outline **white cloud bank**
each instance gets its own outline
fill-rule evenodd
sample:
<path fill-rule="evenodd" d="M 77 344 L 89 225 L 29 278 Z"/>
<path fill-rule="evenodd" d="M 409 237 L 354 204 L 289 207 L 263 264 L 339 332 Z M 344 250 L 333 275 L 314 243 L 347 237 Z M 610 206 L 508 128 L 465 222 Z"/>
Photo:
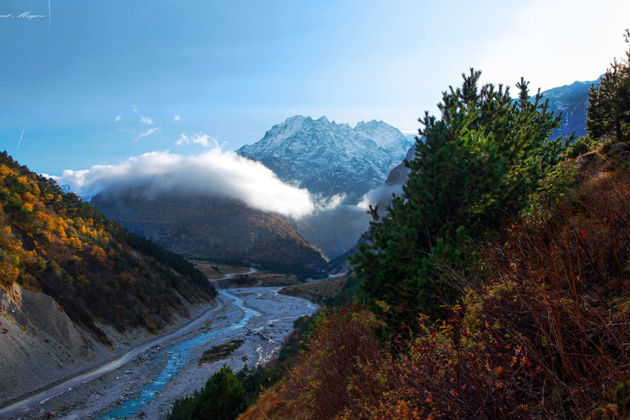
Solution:
<path fill-rule="evenodd" d="M 403 184 L 395 184 L 393 185 L 383 184 L 369 191 L 365 194 L 357 205 L 360 209 L 368 210 L 369 206 L 379 206 L 379 213 L 383 214 L 392 201 L 392 194 L 401 195 Z"/>
<path fill-rule="evenodd" d="M 307 190 L 282 182 L 272 171 L 261 164 L 240 156 L 233 152 L 225 152 L 216 147 L 202 154 L 195 156 L 182 156 L 166 152 L 152 152 L 131 158 L 117 165 L 96 165 L 84 170 L 64 170 L 61 176 L 50 176 L 60 185 L 69 185 L 73 192 L 83 196 L 93 195 L 101 191 L 142 185 L 147 187 L 146 194 L 154 196 L 167 192 L 189 192 L 241 200 L 250 207 L 264 211 L 273 212 L 298 219 L 314 212 L 319 208 Z"/>

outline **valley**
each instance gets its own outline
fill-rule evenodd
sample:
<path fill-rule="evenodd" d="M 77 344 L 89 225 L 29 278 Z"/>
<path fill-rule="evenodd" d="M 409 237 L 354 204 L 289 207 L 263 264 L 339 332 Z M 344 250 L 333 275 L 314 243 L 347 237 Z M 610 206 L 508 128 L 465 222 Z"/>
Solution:
<path fill-rule="evenodd" d="M 154 339 L 95 369 L 77 376 L 51 388 L 0 410 L 0 418 L 16 418 L 32 419 L 41 417 L 71 419 L 97 418 L 102 419 L 133 418 L 165 418 L 175 400 L 201 388 L 212 374 L 225 364 L 236 370 L 268 361 L 276 355 L 281 345 L 293 329 L 293 320 L 313 313 L 318 307 L 304 299 L 278 293 L 280 287 L 227 288 L 220 290 L 216 305 L 204 312 L 192 321 L 169 334 Z M 226 358 L 208 363 L 198 364 L 203 352 L 219 344 L 241 339 L 242 344 Z M 226 280 L 238 274 L 237 270 L 214 280 Z"/>
<path fill-rule="evenodd" d="M 310 244 L 283 218 L 275 214 L 250 208 L 241 201 L 182 191 L 162 192 L 158 195 L 152 196 L 145 194 L 153 188 L 148 184 L 134 188 L 118 188 L 100 192 L 90 202 L 106 215 L 141 236 L 151 240 L 173 252 L 193 258 L 210 259 L 227 263 L 247 263 L 277 271 L 312 274 L 324 269 L 325 261 L 317 250 Z"/>
<path fill-rule="evenodd" d="M 6 0 L 0 6 L 2 48 L 0 134 L 0 420 L 522 420 L 545 419 L 630 420 L 630 50 L 630 1 L 446 2 L 271 2 L 145 1 L 67 2 Z"/>
<path fill-rule="evenodd" d="M 191 260 L 195 267 L 206 275 L 210 282 L 219 288 L 252 287 L 280 287 L 296 285 L 302 283 L 297 275 L 289 273 L 277 273 L 255 268 L 221 264 L 217 263 L 200 260 Z"/>

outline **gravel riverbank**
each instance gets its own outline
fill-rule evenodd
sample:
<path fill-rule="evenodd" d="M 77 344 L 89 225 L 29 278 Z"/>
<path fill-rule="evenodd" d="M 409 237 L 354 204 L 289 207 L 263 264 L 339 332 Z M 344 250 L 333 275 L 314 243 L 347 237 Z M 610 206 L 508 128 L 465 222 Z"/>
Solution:
<path fill-rule="evenodd" d="M 33 419 L 48 415 L 55 419 L 128 418 L 163 419 L 169 413 L 174 401 L 201 388 L 212 374 L 225 364 L 239 371 L 246 363 L 250 366 L 267 361 L 276 356 L 283 342 L 293 330 L 293 321 L 302 316 L 311 314 L 318 308 L 313 303 L 300 298 L 278 294 L 279 287 L 230 289 L 222 291 L 218 308 L 203 322 L 184 334 L 147 349 L 120 368 L 87 383 L 75 386 L 20 415 L 24 419 Z M 201 365 L 197 364 L 203 352 L 218 344 L 237 339 L 244 343 L 225 359 Z M 173 359 L 183 363 L 180 369 L 173 369 Z M 146 391 L 157 384 L 158 392 Z M 164 383 L 160 383 L 165 372 L 169 372 Z"/>

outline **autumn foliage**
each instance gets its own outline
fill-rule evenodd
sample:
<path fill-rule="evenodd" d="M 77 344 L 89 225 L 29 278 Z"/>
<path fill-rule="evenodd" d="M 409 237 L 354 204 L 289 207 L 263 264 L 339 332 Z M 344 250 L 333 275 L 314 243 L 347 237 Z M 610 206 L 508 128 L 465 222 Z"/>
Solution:
<path fill-rule="evenodd" d="M 386 354 L 380 349 L 380 343 L 372 336 L 372 330 L 378 323 L 371 313 L 359 307 L 344 308 L 330 315 L 318 324 L 317 331 L 309 341 L 307 350 L 301 352 L 295 365 L 280 383 L 263 394 L 259 402 L 239 418 L 246 419 L 270 418 L 315 419 L 331 419 L 352 406 L 355 400 L 369 396 L 375 400 L 383 391 L 384 381 L 380 381 L 378 376 L 384 365 Z"/>
<path fill-rule="evenodd" d="M 483 418 L 487 419 L 574 418 L 610 419 L 630 416 L 630 358 L 628 354 L 630 302 L 630 175 L 626 170 L 597 175 L 560 203 L 513 225 L 502 239 L 487 245 L 482 258 L 488 280 L 482 282 L 470 281 L 461 302 L 446 309 L 449 316 L 439 321 L 419 313 L 414 325 L 400 325 L 411 332 L 383 343 L 372 332 L 379 322 L 371 313 L 356 307 L 339 311 L 322 324 L 298 363 L 280 384 L 268 390 L 242 418 L 349 419 L 412 419 Z"/>
<path fill-rule="evenodd" d="M 74 195 L 63 193 L 53 181 L 33 173 L 13 160 L 5 152 L 0 155 L 0 288 L 7 292 L 16 285 L 45 293 L 54 298 L 73 320 L 105 339 L 104 334 L 97 325 L 97 321 L 109 324 L 121 331 L 131 327 L 143 327 L 154 331 L 173 318 L 174 313 L 186 314 L 186 309 L 174 291 L 194 302 L 210 299 L 216 293 L 207 283 L 206 278 L 184 259 L 132 234 L 104 217 L 100 212 Z"/>

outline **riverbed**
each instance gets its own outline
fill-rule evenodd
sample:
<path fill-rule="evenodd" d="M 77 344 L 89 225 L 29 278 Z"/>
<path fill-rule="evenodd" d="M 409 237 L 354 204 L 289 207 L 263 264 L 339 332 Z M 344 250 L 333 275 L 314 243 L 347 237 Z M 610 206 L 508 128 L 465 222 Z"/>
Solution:
<path fill-rule="evenodd" d="M 80 383 L 45 401 L 30 406 L 27 412 L 13 413 L 13 418 L 31 419 L 50 414 L 50 418 L 73 420 L 94 418 L 104 420 L 128 418 L 163 419 L 168 415 L 174 401 L 201 388 L 212 374 L 225 364 L 237 371 L 246 365 L 251 366 L 268 361 L 276 356 L 283 342 L 293 330 L 293 321 L 299 317 L 312 314 L 318 307 L 307 300 L 278 293 L 279 287 L 220 289 L 217 308 L 212 315 L 184 334 L 151 347 L 144 349 L 118 368 L 98 378 Z M 199 365 L 201 354 L 212 347 L 232 340 L 242 340 L 243 344 L 225 359 L 210 363 Z"/>

